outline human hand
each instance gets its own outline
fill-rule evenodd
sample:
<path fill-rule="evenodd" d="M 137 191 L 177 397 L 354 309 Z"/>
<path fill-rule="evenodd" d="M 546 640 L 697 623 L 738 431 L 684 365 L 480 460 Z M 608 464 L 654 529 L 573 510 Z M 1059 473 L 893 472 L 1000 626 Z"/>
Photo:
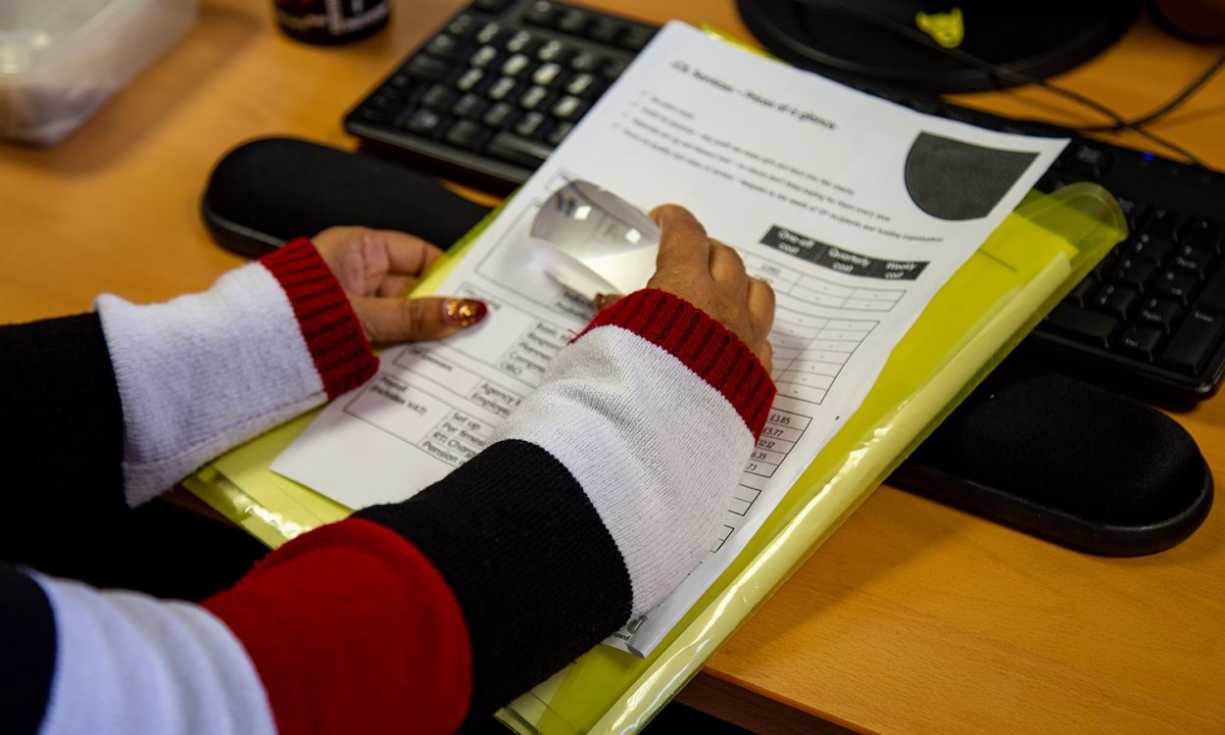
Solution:
<path fill-rule="evenodd" d="M 428 268 L 443 253 L 439 248 L 423 240 L 401 232 L 355 227 L 332 227 L 312 238 L 316 248 L 340 283 L 368 337 L 374 343 L 435 340 L 449 336 L 481 321 L 487 314 L 487 306 L 478 300 L 437 297 L 407 299 L 406 294 L 417 284 Z"/>
<path fill-rule="evenodd" d="M 743 341 L 761 361 L 767 370 L 771 370 L 772 350 L 768 337 L 774 319 L 775 297 L 772 288 L 765 281 L 748 276 L 741 258 L 734 249 L 707 236 L 703 227 L 689 211 L 677 205 L 669 204 L 654 208 L 649 216 L 662 228 L 655 274 L 647 286 L 669 292 L 689 302 L 719 322 Z"/>

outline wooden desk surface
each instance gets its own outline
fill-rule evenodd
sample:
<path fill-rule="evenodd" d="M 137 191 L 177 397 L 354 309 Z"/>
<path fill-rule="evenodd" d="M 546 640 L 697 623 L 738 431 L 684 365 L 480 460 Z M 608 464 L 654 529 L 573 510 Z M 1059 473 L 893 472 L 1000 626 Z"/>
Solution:
<path fill-rule="evenodd" d="M 1144 559 L 1112 560 L 1079 555 L 884 487 L 710 660 L 704 679 L 746 692 L 859 729 L 888 732 L 1223 732 L 1225 723 L 1225 522 L 1216 511 L 1197 534 L 1175 550 Z M 460 5 L 459 0 L 400 1 L 391 31 L 354 47 L 321 50 L 288 41 L 271 30 L 269 3 L 262 0 L 202 0 L 201 21 L 186 40 L 67 142 L 52 150 L 0 148 L 0 323 L 82 311 L 103 290 L 151 301 L 202 287 L 241 261 L 211 244 L 196 209 L 210 167 L 228 148 L 258 135 L 293 134 L 346 147 L 352 144 L 338 126 L 342 115 L 400 56 Z M 1060 80 L 1131 115 L 1149 110 L 1206 66 L 1213 52 L 1177 44 L 1143 23 L 1105 55 Z M 1181 110 L 1154 127 L 1225 169 L 1225 77 L 1220 77 Z M 747 37 L 730 1 L 705 0 L 677 3 L 593 1 L 650 20 L 708 21 Z M 1176 418 L 1197 438 L 1217 478 L 1225 477 L 1225 397 Z M 1083 113 L 1038 91 L 974 95 L 971 104 L 1066 122 L 1089 121 Z"/>

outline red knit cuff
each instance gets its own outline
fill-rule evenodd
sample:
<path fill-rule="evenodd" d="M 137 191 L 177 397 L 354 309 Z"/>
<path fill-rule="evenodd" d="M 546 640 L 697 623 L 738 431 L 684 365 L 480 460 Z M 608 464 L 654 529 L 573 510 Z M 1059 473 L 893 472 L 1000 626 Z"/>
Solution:
<path fill-rule="evenodd" d="M 206 601 L 204 606 L 224 622 L 242 644 L 264 687 L 279 734 L 342 732 L 364 733 L 455 732 L 467 715 L 472 692 L 472 652 L 463 613 L 450 587 L 430 561 L 412 544 L 393 531 L 369 520 L 350 519 L 309 532 L 273 552 L 233 588 Z"/>
<path fill-rule="evenodd" d="M 362 384 L 377 372 L 378 363 L 362 326 L 340 284 L 309 239 L 298 238 L 259 260 L 277 280 L 289 298 L 301 331 L 330 400 Z"/>
<path fill-rule="evenodd" d="M 763 364 L 741 339 L 695 306 L 672 294 L 656 289 L 644 289 L 626 296 L 599 312 L 577 339 L 599 326 L 619 326 L 632 332 L 669 352 L 723 395 L 737 411 L 756 439 L 760 436 L 776 393 L 775 384 Z"/>

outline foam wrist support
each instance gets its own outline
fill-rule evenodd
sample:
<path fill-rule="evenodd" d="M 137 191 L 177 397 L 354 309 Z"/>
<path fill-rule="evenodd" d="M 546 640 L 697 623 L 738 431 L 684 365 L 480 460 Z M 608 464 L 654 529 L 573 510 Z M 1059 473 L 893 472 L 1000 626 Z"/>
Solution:
<path fill-rule="evenodd" d="M 359 384 L 375 373 L 377 362 L 348 300 L 332 272 L 308 240 L 297 240 L 259 261 L 225 274 L 207 291 L 152 305 L 134 305 L 114 295 L 104 295 L 96 301 L 121 400 L 124 423 L 123 475 L 127 504 L 132 507 L 153 497 L 214 456 Z"/>

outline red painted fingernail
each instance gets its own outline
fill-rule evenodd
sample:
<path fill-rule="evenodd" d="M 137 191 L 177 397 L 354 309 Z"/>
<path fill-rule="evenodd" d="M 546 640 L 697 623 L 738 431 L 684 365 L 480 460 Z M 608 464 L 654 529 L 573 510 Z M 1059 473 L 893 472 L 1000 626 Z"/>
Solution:
<path fill-rule="evenodd" d="M 444 302 L 444 314 L 446 319 L 453 324 L 463 327 L 469 327 L 483 320 L 488 315 L 488 309 L 485 303 L 472 299 L 449 299 Z"/>

